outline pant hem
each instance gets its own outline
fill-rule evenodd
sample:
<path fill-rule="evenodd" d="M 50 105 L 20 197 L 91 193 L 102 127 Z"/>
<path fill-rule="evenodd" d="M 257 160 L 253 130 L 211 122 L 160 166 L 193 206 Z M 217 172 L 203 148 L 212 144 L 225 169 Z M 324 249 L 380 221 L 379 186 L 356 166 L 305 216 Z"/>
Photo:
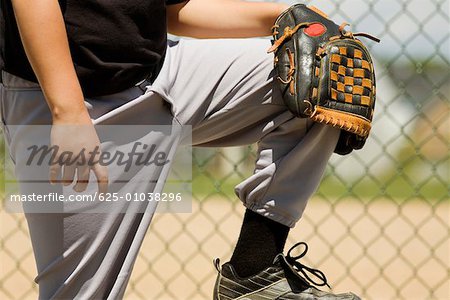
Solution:
<path fill-rule="evenodd" d="M 291 217 L 287 216 L 289 215 L 271 206 L 263 205 L 257 203 L 249 204 L 244 203 L 244 206 L 252 211 L 270 219 L 274 221 L 282 224 L 291 228 L 294 228 L 298 220 L 298 219 Z"/>

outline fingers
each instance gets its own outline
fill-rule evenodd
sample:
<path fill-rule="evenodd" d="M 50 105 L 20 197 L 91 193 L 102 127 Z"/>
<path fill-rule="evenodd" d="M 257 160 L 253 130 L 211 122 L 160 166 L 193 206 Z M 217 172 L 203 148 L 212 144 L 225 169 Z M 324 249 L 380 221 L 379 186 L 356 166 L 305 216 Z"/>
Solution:
<path fill-rule="evenodd" d="M 99 164 L 95 164 L 93 168 L 94 173 L 97 179 L 98 185 L 98 189 L 99 193 L 106 193 L 108 189 L 108 185 L 109 181 L 108 171 L 106 167 Z"/>
<path fill-rule="evenodd" d="M 80 167 L 78 168 L 77 169 L 77 181 L 74 187 L 73 186 L 74 191 L 78 192 L 79 193 L 85 191 L 87 187 L 89 181 L 90 169 L 87 167 Z"/>
<path fill-rule="evenodd" d="M 53 185 L 57 183 L 61 183 L 65 186 L 69 185 L 74 181 L 75 175 L 75 169 L 77 174 L 77 179 L 76 183 L 73 188 L 78 193 L 85 191 L 88 185 L 89 181 L 90 172 L 91 168 L 86 166 L 84 167 L 75 168 L 71 166 L 65 166 L 63 172 L 63 176 L 61 180 L 58 180 L 59 173 L 61 172 L 61 166 L 55 165 L 50 167 L 50 183 Z M 97 179 L 99 193 L 106 193 L 108 189 L 109 178 L 107 168 L 98 164 L 97 164 L 92 167 L 92 170 Z"/>
<path fill-rule="evenodd" d="M 84 192 L 88 188 L 91 169 L 97 179 L 99 192 L 104 193 L 107 191 L 108 183 L 108 173 L 106 167 L 99 165 L 98 159 L 101 153 L 100 148 L 101 144 L 91 120 L 89 119 L 73 126 L 52 126 L 51 137 L 51 146 L 57 146 L 58 152 L 56 156 L 58 163 L 50 166 L 49 173 L 49 180 L 51 184 L 60 183 L 64 186 L 70 186 L 75 182 L 73 189 L 76 192 Z"/>
<path fill-rule="evenodd" d="M 49 181 L 51 185 L 54 185 L 59 182 L 58 178 L 60 174 L 61 170 L 61 166 L 58 164 L 53 164 L 50 166 L 49 175 Z"/>
<path fill-rule="evenodd" d="M 63 172 L 63 176 L 61 180 L 58 180 L 59 173 L 61 172 L 61 168 L 58 164 L 50 167 L 50 183 L 54 184 L 59 182 L 66 186 L 70 185 L 74 180 L 76 171 L 77 175 L 77 179 L 76 183 L 73 188 L 78 193 L 85 191 L 88 185 L 89 181 L 90 172 L 91 168 L 86 166 L 77 168 L 70 166 L 65 166 Z M 98 189 L 99 193 L 107 193 L 109 180 L 108 176 L 107 167 L 97 164 L 92 167 L 93 172 L 97 179 L 98 185 Z"/>
<path fill-rule="evenodd" d="M 98 193 L 106 193 L 108 188 L 108 182 L 109 180 L 108 175 L 107 168 L 96 163 L 92 168 L 93 172 L 97 179 L 98 187 Z M 85 167 L 81 168 L 78 168 L 77 173 L 78 180 L 73 188 L 76 192 L 81 192 L 85 191 L 88 185 L 89 181 L 89 177 L 91 168 L 89 167 Z"/>
<path fill-rule="evenodd" d="M 63 186 L 67 186 L 71 184 L 74 181 L 76 168 L 74 165 L 65 165 L 63 170 L 62 183 Z"/>

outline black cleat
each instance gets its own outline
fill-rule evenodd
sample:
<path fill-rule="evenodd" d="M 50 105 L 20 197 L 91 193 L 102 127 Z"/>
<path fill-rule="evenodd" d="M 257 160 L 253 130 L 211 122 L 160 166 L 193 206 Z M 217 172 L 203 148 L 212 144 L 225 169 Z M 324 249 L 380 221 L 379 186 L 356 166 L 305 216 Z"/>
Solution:
<path fill-rule="evenodd" d="M 286 256 L 282 254 L 278 254 L 274 260 L 273 265 L 253 276 L 245 278 L 240 278 L 236 273 L 232 265 L 229 263 L 224 264 L 220 270 L 219 259 L 214 260 L 216 267 L 219 272 L 214 289 L 213 300 L 229 300 L 233 299 L 246 300 L 286 300 L 290 299 L 307 300 L 362 300 L 353 293 L 334 294 L 317 289 L 315 286 L 329 286 L 325 276 L 321 271 L 310 268 L 297 261 L 305 255 L 308 248 L 306 243 L 301 242 L 293 246 L 288 252 Z M 303 253 L 297 256 L 291 256 L 291 251 L 301 245 L 305 247 Z M 316 282 L 310 278 L 310 274 L 316 276 L 321 282 Z"/>

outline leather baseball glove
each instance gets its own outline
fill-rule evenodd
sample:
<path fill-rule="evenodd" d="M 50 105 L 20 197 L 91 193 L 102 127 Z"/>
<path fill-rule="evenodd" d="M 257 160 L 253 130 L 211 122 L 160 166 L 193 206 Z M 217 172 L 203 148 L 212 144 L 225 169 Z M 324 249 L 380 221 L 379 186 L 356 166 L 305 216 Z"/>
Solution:
<path fill-rule="evenodd" d="M 315 8 L 309 8 L 303 4 L 297 4 L 290 7 L 278 17 L 273 28 L 273 36 L 272 47 L 267 51 L 275 53 L 274 65 L 278 73 L 278 79 L 285 103 L 289 109 L 295 116 L 303 118 L 310 118 L 316 122 L 327 124 L 341 129 L 341 134 L 335 152 L 344 155 L 363 147 L 370 131 L 375 106 L 376 92 L 375 73 L 372 59 L 367 48 L 357 37 L 366 37 L 377 42 L 381 40 L 364 33 L 354 33 L 345 30 L 347 23 L 338 25 L 332 21 L 322 12 Z"/>

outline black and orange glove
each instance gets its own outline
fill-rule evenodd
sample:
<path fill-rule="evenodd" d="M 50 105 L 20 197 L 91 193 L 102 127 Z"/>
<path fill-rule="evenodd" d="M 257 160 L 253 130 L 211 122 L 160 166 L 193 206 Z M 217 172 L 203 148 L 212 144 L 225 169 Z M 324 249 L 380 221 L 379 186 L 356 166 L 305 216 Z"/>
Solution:
<path fill-rule="evenodd" d="M 363 147 L 371 129 L 371 124 L 375 106 L 376 92 L 375 73 L 372 59 L 367 48 L 357 37 L 365 37 L 380 42 L 376 37 L 363 33 L 353 33 L 345 30 L 346 24 L 338 25 L 332 21 L 322 12 L 315 8 L 309 8 L 302 4 L 297 4 L 290 7 L 278 17 L 273 28 L 273 45 L 267 52 L 275 54 L 274 63 L 284 100 L 290 111 L 297 117 L 310 118 L 317 122 L 327 124 L 341 129 L 341 135 L 335 152 L 344 155 Z"/>

